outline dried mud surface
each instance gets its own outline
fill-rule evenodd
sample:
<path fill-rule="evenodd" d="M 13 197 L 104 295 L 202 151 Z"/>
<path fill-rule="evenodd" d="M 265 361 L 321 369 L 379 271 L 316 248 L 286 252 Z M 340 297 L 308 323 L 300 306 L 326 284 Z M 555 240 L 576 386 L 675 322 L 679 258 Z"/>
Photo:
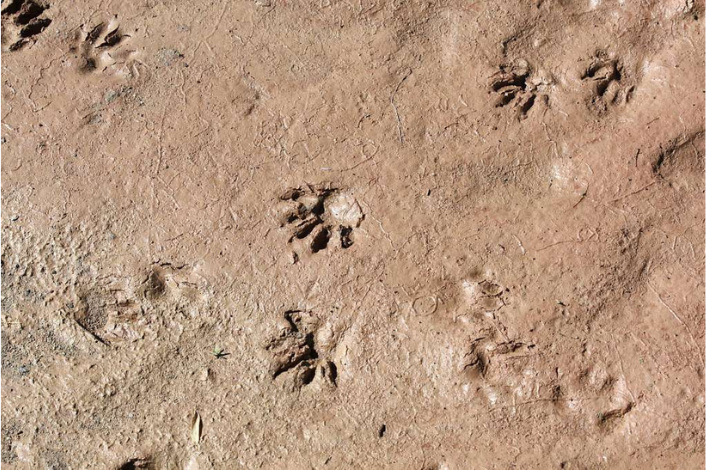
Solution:
<path fill-rule="evenodd" d="M 704 6 L 702 1 L 440 1 L 314 0 L 121 1 L 4 0 L 2 8 L 2 463 L 6 469 L 197 469 L 226 468 L 571 469 L 704 468 Z"/>

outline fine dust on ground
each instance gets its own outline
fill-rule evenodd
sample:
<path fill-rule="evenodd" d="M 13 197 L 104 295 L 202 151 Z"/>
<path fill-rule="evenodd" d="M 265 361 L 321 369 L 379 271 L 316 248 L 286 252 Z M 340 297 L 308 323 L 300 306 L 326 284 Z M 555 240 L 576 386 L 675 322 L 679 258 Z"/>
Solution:
<path fill-rule="evenodd" d="M 2 4 L 2 461 L 6 469 L 375 469 L 569 469 L 704 468 L 704 5 L 702 0 L 490 0 L 300 0 L 130 1 L 5 0 Z"/>

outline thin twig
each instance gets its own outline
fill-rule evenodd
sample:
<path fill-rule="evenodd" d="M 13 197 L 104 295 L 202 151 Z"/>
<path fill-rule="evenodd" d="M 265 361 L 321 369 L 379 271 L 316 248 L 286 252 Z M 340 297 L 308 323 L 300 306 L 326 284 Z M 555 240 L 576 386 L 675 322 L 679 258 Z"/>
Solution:
<path fill-rule="evenodd" d="M 404 136 L 401 119 L 396 105 L 394 99 L 397 93 L 401 86 L 412 73 L 411 68 L 397 85 L 395 89 L 390 98 L 391 104 L 396 115 L 398 131 L 400 142 L 403 146 L 404 142 Z"/>
<path fill-rule="evenodd" d="M 656 295 L 659 301 L 672 315 L 677 322 L 685 329 L 691 340 L 693 344 L 699 352 L 699 359 L 703 368 L 704 364 L 704 360 L 700 349 L 689 327 L 680 317 L 663 299 L 657 290 L 648 282 L 647 285 L 650 290 Z"/>

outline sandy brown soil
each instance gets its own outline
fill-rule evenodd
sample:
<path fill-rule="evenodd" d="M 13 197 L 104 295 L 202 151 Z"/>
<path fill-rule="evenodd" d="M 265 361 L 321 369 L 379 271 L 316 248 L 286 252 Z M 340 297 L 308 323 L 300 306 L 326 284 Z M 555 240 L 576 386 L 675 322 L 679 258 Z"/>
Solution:
<path fill-rule="evenodd" d="M 251 0 L 132 1 L 4 0 L 2 9 L 2 468 L 77 469 L 385 468 L 406 469 L 704 469 L 704 6 L 702 1 L 534 0 L 513 1 Z"/>

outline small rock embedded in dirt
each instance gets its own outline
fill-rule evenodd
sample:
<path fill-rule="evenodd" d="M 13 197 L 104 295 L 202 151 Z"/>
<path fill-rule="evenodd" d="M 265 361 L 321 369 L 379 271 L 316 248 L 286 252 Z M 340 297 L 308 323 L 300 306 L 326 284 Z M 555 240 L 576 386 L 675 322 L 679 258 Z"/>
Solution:
<path fill-rule="evenodd" d="M 167 48 L 161 48 L 157 53 L 157 60 L 160 65 L 164 67 L 171 66 L 175 61 L 184 57 L 182 53 L 175 49 Z"/>
<path fill-rule="evenodd" d="M 353 196 L 343 193 L 342 193 L 335 196 L 329 204 L 328 208 L 333 218 L 339 223 L 344 226 L 357 227 L 359 226 L 364 217 L 361 207 Z"/>

